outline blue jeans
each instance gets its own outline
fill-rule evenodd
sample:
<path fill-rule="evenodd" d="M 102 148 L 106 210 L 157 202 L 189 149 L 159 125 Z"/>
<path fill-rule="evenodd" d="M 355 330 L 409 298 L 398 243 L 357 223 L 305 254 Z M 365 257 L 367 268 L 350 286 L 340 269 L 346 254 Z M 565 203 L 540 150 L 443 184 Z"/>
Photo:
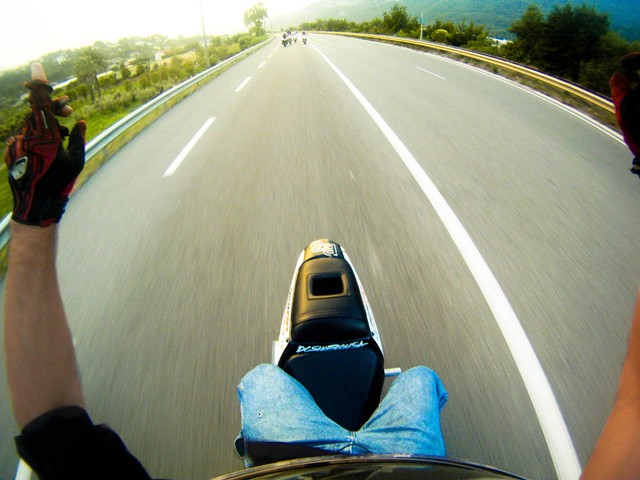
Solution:
<path fill-rule="evenodd" d="M 275 365 L 264 364 L 255 368 L 242 379 L 238 387 L 242 418 L 241 436 L 247 441 L 258 442 L 284 442 L 319 448 L 337 453 L 358 454 L 368 453 L 381 454 L 413 454 L 445 456 L 445 445 L 440 424 L 440 411 L 446 403 L 448 395 L 440 379 L 435 372 L 426 367 L 414 367 L 396 378 L 384 399 L 368 421 L 356 432 L 348 431 L 327 417 L 317 405 L 307 390 L 301 384 Z M 245 463 L 250 466 L 250 459 L 245 458 Z"/>

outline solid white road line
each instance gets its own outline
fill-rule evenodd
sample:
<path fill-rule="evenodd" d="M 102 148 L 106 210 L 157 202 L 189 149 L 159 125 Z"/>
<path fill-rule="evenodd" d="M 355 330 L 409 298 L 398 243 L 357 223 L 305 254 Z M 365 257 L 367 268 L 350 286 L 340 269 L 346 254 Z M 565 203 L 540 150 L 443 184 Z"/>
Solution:
<path fill-rule="evenodd" d="M 28 465 L 24 460 L 20 459 L 19 461 L 18 468 L 16 472 L 15 480 L 31 480 L 32 476 L 32 471 Z"/>
<path fill-rule="evenodd" d="M 429 71 L 420 67 L 416 66 L 414 67 L 430 75 L 434 76 L 443 80 L 446 80 L 446 78 Z"/>
<path fill-rule="evenodd" d="M 211 125 L 215 121 L 215 117 L 210 117 L 184 148 L 164 173 L 164 177 L 172 176 L 193 148 Z"/>
<path fill-rule="evenodd" d="M 237 93 L 241 91 L 250 81 L 252 77 L 250 76 L 249 76 L 236 88 L 235 92 Z"/>
<path fill-rule="evenodd" d="M 466 262 L 493 313 L 512 354 L 525 384 L 542 428 L 558 477 L 562 480 L 575 480 L 579 478 L 581 471 L 579 460 L 565 422 L 548 380 L 524 330 L 503 291 L 469 235 L 453 211 L 437 188 L 404 144 L 382 117 L 355 86 L 318 48 L 312 45 L 345 84 L 375 122 L 401 158 L 420 186 L 439 216 Z"/>

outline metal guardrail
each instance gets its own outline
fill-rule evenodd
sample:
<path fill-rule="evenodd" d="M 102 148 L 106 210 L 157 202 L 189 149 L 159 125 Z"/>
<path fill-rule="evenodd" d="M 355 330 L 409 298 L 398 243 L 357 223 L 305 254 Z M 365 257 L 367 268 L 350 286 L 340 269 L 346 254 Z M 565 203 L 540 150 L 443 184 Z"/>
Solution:
<path fill-rule="evenodd" d="M 572 94 L 615 115 L 615 109 L 611 99 L 566 80 L 548 74 L 530 67 L 493 56 L 465 49 L 432 42 L 399 37 L 345 32 L 326 32 L 333 34 L 403 44 L 442 51 L 474 59 L 513 71 L 535 79 Z"/>
<path fill-rule="evenodd" d="M 95 137 L 86 145 L 85 154 L 85 164 L 107 147 L 114 141 L 128 130 L 150 114 L 187 90 L 216 72 L 243 57 L 252 53 L 273 39 L 272 37 L 217 64 L 164 92 L 118 121 Z M 11 212 L 0 221 L 0 249 L 4 248 L 10 240 L 9 227 Z"/>

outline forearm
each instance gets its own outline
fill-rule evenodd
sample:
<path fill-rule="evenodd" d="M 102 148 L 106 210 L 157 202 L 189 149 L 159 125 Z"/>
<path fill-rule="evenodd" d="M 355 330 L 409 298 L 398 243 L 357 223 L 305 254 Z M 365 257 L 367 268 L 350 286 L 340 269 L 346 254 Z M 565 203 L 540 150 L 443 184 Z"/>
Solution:
<path fill-rule="evenodd" d="M 606 478 L 627 479 L 635 479 L 640 478 L 640 290 L 632 323 L 628 348 L 613 409 L 582 475 L 582 480 L 586 480 Z"/>
<path fill-rule="evenodd" d="M 5 290 L 4 333 L 7 374 L 16 420 L 21 428 L 34 418 L 50 410 L 64 406 L 74 405 L 83 406 L 83 401 L 72 341 L 58 286 L 55 262 L 57 229 L 56 225 L 44 228 L 22 225 L 11 221 L 11 243 Z"/>

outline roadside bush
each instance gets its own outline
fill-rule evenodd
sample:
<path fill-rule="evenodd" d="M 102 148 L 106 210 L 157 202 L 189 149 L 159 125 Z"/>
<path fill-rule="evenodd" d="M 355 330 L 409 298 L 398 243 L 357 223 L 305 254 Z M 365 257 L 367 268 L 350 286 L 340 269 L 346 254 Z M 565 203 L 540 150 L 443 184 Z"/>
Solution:
<path fill-rule="evenodd" d="M 438 29 L 431 33 L 430 37 L 432 41 L 440 43 L 448 43 L 451 37 L 450 33 L 447 30 L 443 29 Z"/>
<path fill-rule="evenodd" d="M 25 117 L 29 113 L 29 108 L 26 102 L 22 102 L 19 106 L 11 108 L 0 108 L 0 138 L 3 142 L 12 135 L 20 128 Z"/>
<path fill-rule="evenodd" d="M 252 36 L 250 35 L 244 35 L 238 39 L 238 43 L 241 50 L 244 50 L 250 47 L 252 43 Z"/>

